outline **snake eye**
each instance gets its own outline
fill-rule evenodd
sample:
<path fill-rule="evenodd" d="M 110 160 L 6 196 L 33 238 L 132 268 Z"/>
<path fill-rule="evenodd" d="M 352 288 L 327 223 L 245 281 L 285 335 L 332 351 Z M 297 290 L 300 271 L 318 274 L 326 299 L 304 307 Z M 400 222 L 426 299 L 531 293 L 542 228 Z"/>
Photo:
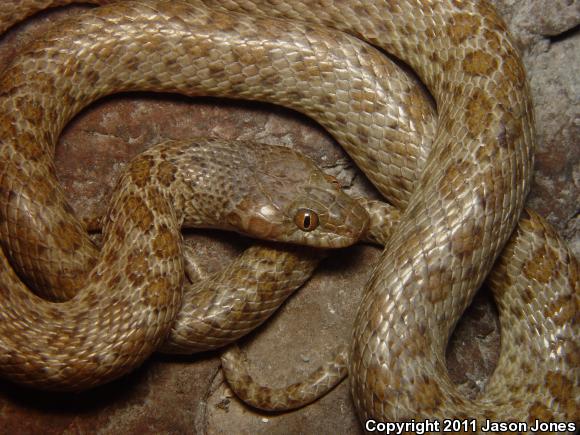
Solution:
<path fill-rule="evenodd" d="M 308 232 L 313 230 L 318 227 L 319 221 L 317 213 L 312 210 L 308 209 L 299 209 L 294 217 L 294 221 L 298 228 L 303 231 Z"/>

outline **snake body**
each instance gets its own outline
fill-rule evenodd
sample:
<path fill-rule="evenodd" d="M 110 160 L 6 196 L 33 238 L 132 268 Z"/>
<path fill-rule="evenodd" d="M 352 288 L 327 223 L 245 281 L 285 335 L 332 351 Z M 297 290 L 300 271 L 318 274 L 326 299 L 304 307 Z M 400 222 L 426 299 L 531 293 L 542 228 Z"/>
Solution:
<path fill-rule="evenodd" d="M 487 274 L 518 219 L 530 182 L 534 145 L 533 113 L 523 65 L 502 21 L 487 1 L 382 1 L 310 2 L 298 0 L 285 5 L 272 1 L 225 0 L 224 6 L 235 11 L 264 14 L 321 24 L 353 34 L 397 56 L 411 66 L 433 94 L 438 107 L 438 127 L 429 158 L 393 237 L 388 241 L 382 257 L 367 285 L 356 319 L 349 364 L 352 395 L 361 421 L 372 419 L 387 421 L 433 418 L 476 418 L 480 423 L 488 419 L 496 421 L 579 420 L 580 391 L 578 302 L 580 297 L 577 261 L 536 215 L 522 223 L 532 241 L 512 241 L 495 277 L 505 277 L 508 288 L 494 285 L 502 299 L 502 356 L 484 394 L 474 402 L 466 399 L 455 389 L 445 370 L 444 348 L 456 322 Z M 525 276 L 521 285 L 516 285 L 519 265 Z M 506 267 L 506 257 L 516 259 Z M 362 169 L 373 180 L 372 171 Z M 541 269 L 540 277 L 530 270 Z"/>
<path fill-rule="evenodd" d="M 3 140 L 0 183 L 5 201 L 0 211 L 6 224 L 1 227 L 3 248 L 10 256 L 16 270 L 34 289 L 43 289 L 54 299 L 68 299 L 86 282 L 84 272 L 90 270 L 99 258 L 98 252 L 67 205 L 52 168 L 54 142 L 66 122 L 83 107 L 101 96 L 117 91 L 141 89 L 180 92 L 189 95 L 209 94 L 268 99 L 305 111 L 327 126 L 346 147 L 350 146 L 361 159 L 369 159 L 372 152 L 385 153 L 384 144 L 391 143 L 394 151 L 402 135 L 405 140 L 421 137 L 413 129 L 407 136 L 400 134 L 397 123 L 383 129 L 382 120 L 399 117 L 405 105 L 393 104 L 381 81 L 385 69 L 393 67 L 378 53 L 344 34 L 340 50 L 331 50 L 327 32 L 275 21 L 260 22 L 250 18 L 234 20 L 227 14 L 170 2 L 125 3 L 85 14 L 30 45 L 19 61 L 5 69 L 1 84 Z M 177 321 L 185 327 L 173 331 L 174 343 L 166 345 L 165 350 L 181 352 L 209 349 L 225 344 L 259 323 L 284 297 L 279 296 L 276 303 L 249 300 L 243 309 L 233 308 L 239 319 L 231 315 L 222 322 L 216 311 L 230 312 L 232 296 L 220 291 L 210 297 L 211 285 L 196 296 L 212 304 L 204 309 L 211 314 L 210 321 L 195 326 L 196 320 L 180 322 L 199 312 L 199 305 L 184 304 L 185 313 Z M 14 362 L 6 372 L 13 378 L 51 388 L 81 389 L 114 377 L 98 373 L 91 379 L 70 379 L 66 374 L 80 364 L 72 357 L 69 364 L 56 373 L 48 372 L 43 383 L 28 377 L 25 367 L 17 377 L 13 373 Z M 374 112 L 357 112 L 336 98 L 328 98 L 325 86 L 337 86 L 361 95 L 361 104 L 373 105 Z M 339 128 L 346 119 L 355 128 L 372 128 L 377 132 L 368 149 L 361 147 L 357 137 Z M 209 67 L 219 68 L 205 57 L 212 52 L 222 70 L 235 58 L 235 66 L 243 71 L 238 75 L 214 77 Z M 266 250 L 261 249 L 247 256 L 251 270 L 262 264 L 275 274 L 279 266 L 266 258 Z M 30 335 L 25 339 L 33 348 L 15 350 L 15 342 L 3 342 L 7 355 L 35 354 L 34 345 L 43 342 Z M 247 294 L 243 264 L 221 278 L 234 282 Z M 250 55 L 242 56 L 228 39 L 234 34 L 244 34 Z M 384 84 L 412 95 L 411 82 L 401 75 L 401 80 Z M 149 32 L 141 46 L 124 43 L 128 34 L 140 35 L 144 28 Z M 254 66 L 257 56 L 280 65 L 263 73 Z M 308 70 L 315 56 L 328 70 L 313 75 Z M 285 54 L 291 45 L 305 61 L 293 64 Z M 313 267 L 293 260 L 296 275 Z M 118 360 L 110 365 L 128 366 L 128 360 L 120 352 Z M 261 283 L 269 290 L 268 274 L 259 272 Z M 11 330 L 14 325 L 6 321 L 6 336 L 17 337 Z M 274 181 L 279 189 L 296 181 Z M 347 58 L 349 63 L 349 73 L 340 72 Z M 327 201 L 333 197 L 320 190 L 321 200 Z M 166 72 L 162 82 L 157 76 L 160 69 Z M 268 31 L 277 36 L 263 42 Z M 102 59 L 102 64 L 85 61 L 92 58 Z M 343 219 L 331 225 L 347 227 Z M 199 341 L 209 331 L 214 335 Z M 285 41 L 276 37 L 286 33 Z M 249 322 L 243 315 L 256 318 Z M 330 237 L 328 246 L 336 245 Z M 360 93 L 367 88 L 374 92 Z M 313 201 L 318 193 L 312 190 Z M 417 158 L 408 160 L 412 166 Z M 45 192 L 39 198 L 35 192 Z"/>
<path fill-rule="evenodd" d="M 34 196 L 49 172 L 53 145 L 63 124 L 86 103 L 118 88 L 105 86 L 107 69 L 95 55 L 74 89 L 49 77 L 46 91 L 31 99 L 31 84 L 44 68 L 28 73 L 30 66 L 49 66 L 66 78 L 74 63 L 60 64 L 60 54 L 77 46 L 79 55 L 90 46 L 102 47 L 108 59 L 119 59 L 115 87 L 134 72 L 141 78 L 128 89 L 147 89 L 262 99 L 295 108 L 314 118 L 330 131 L 383 194 L 404 209 L 396 234 L 390 238 L 369 282 L 357 316 L 349 363 L 353 399 L 361 419 L 404 420 L 415 418 L 466 418 L 532 421 L 536 418 L 579 421 L 578 316 L 578 264 L 540 219 L 533 216 L 521 225 L 533 242 L 511 243 L 503 258 L 516 258 L 498 269 L 491 281 L 507 276 L 511 290 L 500 291 L 507 299 L 529 300 L 530 315 L 518 305 L 500 303 L 500 312 L 509 322 L 502 333 L 502 358 L 483 398 L 471 402 L 458 394 L 446 375 L 443 356 L 449 334 L 506 243 L 520 215 L 531 175 L 533 156 L 533 114 L 523 66 L 501 20 L 487 2 L 394 0 L 390 1 L 263 1 L 225 0 L 219 5 L 235 10 L 308 21 L 346 31 L 399 57 L 414 69 L 434 96 L 438 109 L 438 125 L 429 157 L 418 151 L 414 166 L 424 168 L 418 182 L 400 170 L 393 175 L 383 133 L 387 116 L 374 116 L 384 108 L 376 98 L 384 93 L 384 87 L 366 83 L 367 74 L 341 81 L 341 67 L 308 69 L 309 62 L 296 47 L 288 51 L 288 40 L 277 46 L 275 41 L 301 27 L 297 24 L 236 18 L 183 5 L 123 3 L 82 17 L 83 35 L 55 31 L 27 51 L 27 62 L 13 64 L 2 79 L 2 138 L 19 138 L 2 146 L 6 164 L 2 170 L 3 198 L 15 197 L 5 186 L 18 185 L 25 192 L 10 207 Z M 13 208 L 4 208 L 2 221 L 44 220 L 61 228 L 55 244 L 60 247 L 65 266 L 55 278 L 38 263 L 29 279 L 35 286 L 75 288 L 77 271 L 90 269 L 95 254 L 79 226 L 62 207 L 53 216 L 37 208 L 33 199 L 27 206 L 25 219 L 15 219 Z M 195 69 L 163 60 L 163 39 L 153 26 L 169 13 L 170 33 L 185 41 L 187 17 L 201 17 L 211 43 L 199 42 L 191 51 L 207 59 Z M 2 238 L 4 247 L 23 271 L 30 263 L 28 253 L 42 254 L 37 242 L 54 228 L 17 230 L 2 223 Z M 348 60 L 361 53 L 373 62 L 340 60 L 351 71 L 362 65 L 381 77 L 383 69 L 371 66 L 386 62 L 372 50 L 343 35 L 332 33 Z M 117 30 L 129 40 L 146 41 L 157 50 L 142 56 L 142 63 L 115 53 L 115 48 L 105 44 Z M 2 372 L 28 383 L 23 361 L 9 348 Z M 341 92 L 312 96 L 310 82 L 317 74 L 334 80 Z M 56 184 L 39 189 L 46 199 L 65 204 Z M 69 241 L 75 240 L 74 249 L 85 253 L 80 265 L 71 259 Z M 67 383 L 74 366 L 69 364 L 53 387 Z M 324 108 L 355 108 L 348 116 L 326 113 Z M 514 270 L 519 262 L 528 282 L 520 285 Z M 2 283 L 17 280 L 5 263 Z M 35 167 L 23 180 L 14 167 Z M 12 111 L 27 115 L 25 122 L 10 119 Z M 256 41 L 274 33 L 268 44 L 266 50 Z M 187 80 L 191 69 L 201 75 L 195 83 Z M 541 310 L 540 323 L 526 321 Z M 186 51 L 181 46 L 168 46 L 185 57 Z M 133 28 L 130 23 L 143 19 L 148 24 Z M 317 43 L 315 52 L 333 53 Z M 529 289 L 538 283 L 544 285 L 539 293 Z M 63 107 L 51 104 L 51 100 L 67 103 Z M 276 58 L 277 49 L 289 54 Z M 305 36 L 314 30 L 305 24 Z M 541 292 L 548 300 L 535 298 Z"/>

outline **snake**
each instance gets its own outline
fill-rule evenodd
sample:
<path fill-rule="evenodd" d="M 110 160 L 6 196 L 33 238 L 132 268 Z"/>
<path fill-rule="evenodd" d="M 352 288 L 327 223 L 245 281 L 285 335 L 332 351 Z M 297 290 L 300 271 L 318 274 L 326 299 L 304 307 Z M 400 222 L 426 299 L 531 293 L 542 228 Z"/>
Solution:
<path fill-rule="evenodd" d="M 372 149 L 361 149 L 358 138 L 338 128 L 346 120 L 362 128 L 376 125 L 377 137 L 372 140 L 377 152 L 386 153 L 384 145 L 390 143 L 395 159 L 402 139 L 411 143 L 422 140 L 418 130 L 401 135 L 399 124 L 411 124 L 404 104 L 393 104 L 382 83 L 395 94 L 417 95 L 407 76 L 388 73 L 388 84 L 385 80 L 385 69 L 393 69 L 380 53 L 345 35 L 339 51 L 331 49 L 327 31 L 275 21 L 259 22 L 253 19 L 237 20 L 238 29 L 232 29 L 232 19 L 228 14 L 172 2 L 129 2 L 95 11 L 72 20 L 68 25 L 31 44 L 3 73 L 3 140 L 0 176 L 3 190 L 2 246 L 17 273 L 36 293 L 55 301 L 67 301 L 89 282 L 84 273 L 94 268 L 97 261 L 110 268 L 116 255 L 104 259 L 70 209 L 54 174 L 52 157 L 56 138 L 67 120 L 86 105 L 103 95 L 120 91 L 140 89 L 183 93 L 187 95 L 216 94 L 249 98 L 234 76 L 230 82 L 208 81 L 207 60 L 199 50 L 214 45 L 207 37 L 208 32 L 216 32 L 216 23 L 221 22 L 222 34 L 216 33 L 214 43 L 235 32 L 251 35 L 251 29 L 260 28 L 260 36 L 254 30 L 257 54 L 268 48 L 269 62 L 277 59 L 281 63 L 280 72 L 273 70 L 259 80 L 250 75 L 258 94 L 299 110 L 311 107 L 310 114 L 332 131 L 343 144 L 357 150 L 360 159 L 369 159 Z M 267 246 L 255 249 L 206 285 L 187 290 L 195 295 L 195 302 L 185 303 L 170 332 L 164 331 L 160 322 L 150 321 L 161 336 L 170 335 L 162 350 L 179 353 L 201 351 L 223 346 L 256 326 L 286 298 L 290 288 L 306 279 L 304 272 L 312 268 L 313 258 L 299 260 L 292 252 L 268 254 Z M 94 366 L 98 352 L 92 347 L 96 339 L 84 337 L 84 346 L 80 346 L 79 329 L 92 337 L 103 329 L 98 319 L 83 319 L 87 326 L 75 327 L 74 345 L 65 339 L 68 323 L 65 305 L 41 303 L 44 316 L 28 314 L 30 296 L 26 295 L 22 301 L 5 302 L 7 320 L 2 323 L 8 341 L 3 343 L 7 360 L 4 377 L 41 388 L 69 390 L 84 389 L 120 376 L 146 358 L 154 346 L 133 349 L 130 356 L 111 348 L 110 362 L 90 377 L 90 369 L 75 371 L 77 367 Z M 343 68 L 345 58 L 351 63 L 348 75 L 340 71 L 333 81 L 354 92 L 366 87 L 373 89 L 372 102 L 376 111 L 356 113 L 328 96 L 324 87 L 332 67 Z M 147 27 L 161 45 L 147 44 L 152 56 L 119 56 L 111 56 L 110 47 L 127 54 L 126 47 L 117 43 L 129 30 L 138 33 Z M 284 82 L 280 73 L 288 74 L 286 52 L 280 49 L 291 43 L 306 60 L 315 58 L 329 70 L 325 77 L 303 72 L 308 63 L 293 65 L 295 83 Z M 103 301 L 103 318 L 110 329 L 118 322 L 121 341 L 141 333 L 138 326 L 133 334 L 124 333 L 126 320 L 117 317 L 114 308 L 107 310 Z M 326 237 L 327 246 L 339 246 L 336 230 L 347 222 L 344 217 L 333 223 L 322 218 L 319 209 L 317 220 L 322 224 L 311 234 L 319 240 L 320 230 L 331 224 L 333 237 Z M 270 212 L 251 219 L 240 212 L 229 217 L 241 222 L 256 221 L 253 225 L 262 234 L 269 232 Z M 19 328 L 24 337 L 12 331 L 13 318 L 33 320 L 46 317 L 53 326 Z M 162 52 L 169 53 L 165 68 L 173 63 L 173 77 L 160 81 L 156 73 Z M 55 79 L 71 78 L 64 86 L 55 86 L 45 74 L 47 55 L 55 64 Z M 270 180 L 282 191 L 283 186 L 299 181 L 281 175 L 289 170 L 287 164 Z M 222 204 L 219 193 L 224 184 L 216 178 L 214 196 L 208 196 L 208 206 Z M 103 38 L 104 47 L 92 40 L 107 29 L 118 29 L 118 38 Z M 263 43 L 264 29 L 288 35 L 289 41 L 273 38 Z M 107 68 L 85 62 L 84 57 L 97 56 L 102 51 Z M 239 58 L 240 66 L 248 65 L 248 75 L 255 69 L 254 58 Z M 329 208 L 335 193 L 324 194 L 320 185 L 316 190 Z M 21 366 L 16 361 L 41 360 L 34 370 Z M 46 335 L 63 337 L 55 347 L 46 345 Z M 128 71 L 138 61 L 139 69 L 151 71 L 148 79 L 140 72 Z M 414 165 L 422 156 L 409 152 L 408 165 Z M 287 288 L 273 287 L 274 277 L 288 283 Z M 382 125 L 382 119 L 398 119 L 388 129 Z M 7 266 L 5 283 L 16 282 Z M 173 49 L 177 46 L 193 55 L 185 57 Z M 300 99 L 299 90 L 308 87 L 311 91 Z M 198 73 L 184 79 L 183 69 Z M 17 295 L 24 292 L 21 284 L 14 284 Z M 71 56 L 70 49 L 76 45 L 79 56 Z M 317 52 L 327 44 L 327 57 Z M 239 287 L 234 293 L 228 288 L 233 282 Z M 116 57 L 121 61 L 117 66 L 110 62 Z M 372 122 L 377 115 L 382 128 Z M 224 39 L 224 50 L 233 49 Z M 216 218 L 203 225 L 215 226 Z M 22 348 L 21 342 L 29 343 L 30 348 Z M 278 263 L 289 256 L 285 266 Z M 190 65 L 176 64 L 187 59 Z M 244 209 L 252 206 L 249 197 Z M 39 198 L 34 192 L 46 192 Z M 54 334 L 44 333 L 56 327 Z M 345 209 L 361 210 L 351 205 Z M 349 83 L 356 78 L 356 87 Z"/>
<path fill-rule="evenodd" d="M 42 199 L 59 203 L 61 193 L 55 183 L 47 189 L 54 143 L 65 122 L 89 102 L 113 90 L 98 87 L 108 78 L 116 87 L 122 87 L 123 74 L 112 79 L 101 74 L 106 68 L 86 46 L 104 47 L 108 59 L 119 59 L 117 73 L 139 73 L 139 81 L 128 88 L 257 99 L 274 102 L 304 112 L 329 130 L 381 193 L 403 209 L 400 220 L 369 280 L 356 319 L 348 365 L 352 394 L 361 422 L 370 419 L 399 421 L 420 418 L 464 418 L 530 421 L 539 419 L 579 421 L 578 263 L 553 232 L 534 212 L 528 212 L 516 230 L 515 242 L 508 240 L 519 219 L 532 174 L 534 139 L 534 119 L 524 68 L 502 20 L 486 1 L 435 0 L 299 1 L 293 2 L 225 0 L 219 6 L 241 12 L 299 20 L 289 25 L 271 18 L 233 18 L 220 12 L 204 12 L 180 3 L 121 3 L 86 15 L 65 31 L 54 30 L 28 49 L 28 61 L 8 66 L 0 84 L 2 100 L 2 197 L 13 202 L 2 211 L 2 244 L 14 263 L 31 263 L 23 253 L 44 253 L 36 241 L 29 243 L 24 225 L 36 214 L 45 225 L 55 221 L 62 253 L 92 251 L 89 240 L 65 235 L 83 233 L 82 225 L 69 219 L 63 204 L 58 217 L 48 217 L 35 201 L 39 189 Z M 353 35 L 392 54 L 413 68 L 435 99 L 439 119 L 428 156 L 412 159 L 423 171 L 416 181 L 403 170 L 391 176 L 384 138 L 385 116 L 372 116 L 381 106 L 376 99 L 382 92 L 366 83 L 367 75 L 346 81 L 352 86 L 319 98 L 308 98 L 313 90 L 298 79 L 318 75 L 340 77 L 344 69 L 376 68 L 365 61 L 349 59 L 363 54 L 382 65 L 386 62 L 367 46 L 354 41 Z M 507 246 L 491 279 L 508 281 L 499 305 L 502 322 L 502 355 L 482 397 L 472 401 L 460 395 L 449 379 L 444 367 L 444 351 L 451 331 L 507 242 Z M 13 318 L 14 325 L 2 330 L 2 375 L 37 386 L 64 388 L 72 377 L 76 387 L 93 385 L 92 381 L 73 373 L 74 361 L 60 361 L 60 376 L 47 381 L 47 351 L 25 362 L 14 346 L 7 349 L 7 332 L 17 335 L 22 319 Z M 307 39 L 315 31 L 312 23 L 325 25 L 346 33 L 331 33 L 347 55 L 334 70 L 324 63 L 309 70 L 311 60 L 296 49 L 278 58 L 275 54 L 290 45 L 281 36 L 302 30 Z M 163 59 L 162 38 L 187 33 L 183 23 L 194 14 L 205 22 L 204 40 L 186 54 L 206 55 L 198 84 L 186 83 L 192 68 Z M 53 275 L 37 263 L 28 281 L 54 287 L 75 287 L 76 271 L 91 265 L 93 253 L 84 255 L 84 263 Z M 119 55 L 105 43 L 117 29 L 125 40 L 142 39 L 153 52 L 140 53 L 144 63 Z M 169 9 L 171 32 L 155 33 L 154 25 Z M 4 259 L 2 282 L 23 285 Z M 53 336 L 48 352 L 71 337 L 71 329 L 63 325 L 63 337 Z M 287 68 L 294 60 L 305 70 L 284 77 L 275 68 Z M 353 109 L 348 117 L 327 113 L 323 105 Z M 280 32 L 265 46 L 255 42 L 275 29 Z M 60 75 L 55 79 L 42 74 L 48 64 Z M 76 65 L 74 86 L 63 81 Z M 78 54 L 65 65 L 58 62 L 72 51 Z M 164 85 L 173 71 L 181 82 Z M 51 306 L 42 314 L 55 318 L 58 310 Z M 222 31 L 208 49 L 211 32 Z M 185 48 L 171 47 L 184 60 Z M 157 337 L 155 346 L 143 343 L 149 353 L 161 342 Z M 25 114 L 26 120 L 16 123 L 11 117 Z M 39 168 L 21 176 L 28 164 Z M 18 221 L 17 229 L 8 229 L 7 221 Z M 81 53 L 91 61 L 78 66 Z M 48 2 L 35 1 L 33 7 L 44 8 Z M 51 235 L 46 226 L 35 235 Z M 41 68 L 26 74 L 26 70 L 35 64 Z M 15 217 L 15 205 L 26 211 Z M 30 323 L 27 334 L 39 334 Z M 15 195 L 14 183 L 25 193 Z M 30 297 L 19 296 L 21 302 L 30 303 Z M 6 142 L 20 133 L 19 141 Z M 11 19 L 26 16 L 10 13 Z M 317 54 L 326 51 L 316 44 Z M 233 40 L 236 48 L 225 48 Z"/>

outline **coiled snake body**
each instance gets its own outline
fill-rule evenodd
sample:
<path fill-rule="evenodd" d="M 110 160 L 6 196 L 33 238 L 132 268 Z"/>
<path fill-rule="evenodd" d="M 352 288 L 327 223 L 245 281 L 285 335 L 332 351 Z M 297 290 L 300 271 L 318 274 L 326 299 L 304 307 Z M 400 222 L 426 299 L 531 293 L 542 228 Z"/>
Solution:
<path fill-rule="evenodd" d="M 529 185 L 533 156 L 533 115 L 523 68 L 502 22 L 485 2 L 400 0 L 291 2 L 224 0 L 222 7 L 314 22 L 351 33 L 398 56 L 415 70 L 438 102 L 438 125 L 430 155 L 414 165 L 424 169 L 419 179 L 394 191 L 386 181 L 396 180 L 383 160 L 385 116 L 371 116 L 386 109 L 380 101 L 383 86 L 367 81 L 364 73 L 344 92 L 312 96 L 308 84 L 315 74 L 341 82 L 340 70 L 308 69 L 309 63 L 300 50 L 303 40 L 282 56 L 276 54 L 297 39 L 295 28 L 309 39 L 310 27 L 234 17 L 176 3 L 124 3 L 86 15 L 65 31 L 54 31 L 28 50 L 27 62 L 13 64 L 2 77 L 2 196 L 2 241 L 15 263 L 24 265 L 30 253 L 41 259 L 43 250 L 36 240 L 51 233 L 65 267 L 55 275 L 44 264 L 34 264 L 28 281 L 38 287 L 73 289 L 78 285 L 77 271 L 88 269 L 95 252 L 79 224 L 69 218 L 64 204 L 50 215 L 44 210 L 46 201 L 65 204 L 55 182 L 49 179 L 53 143 L 65 122 L 87 103 L 116 89 L 147 89 L 262 99 L 284 104 L 307 113 L 331 131 L 380 191 L 405 211 L 368 284 L 356 320 L 349 368 L 353 397 L 362 421 L 368 418 L 387 420 L 463 417 L 524 420 L 545 419 L 579 420 L 578 273 L 577 261 L 534 214 L 523 221 L 518 238 L 511 242 L 492 281 L 508 275 L 502 301 L 519 300 L 521 304 L 499 303 L 502 319 L 508 322 L 502 330 L 502 357 L 482 399 L 472 402 L 459 395 L 445 373 L 443 354 L 451 330 L 495 261 L 518 220 Z M 30 363 L 3 337 L 2 373 L 18 380 L 48 387 L 85 387 L 118 375 L 100 373 L 101 379 L 88 379 L 98 366 L 110 370 L 114 360 L 90 353 L 94 364 L 75 374 L 74 362 L 62 360 L 47 370 L 62 337 L 54 336 L 44 343 L 49 349 Z M 365 58 L 384 64 L 374 52 L 346 36 L 336 34 L 345 54 L 361 56 L 348 63 L 348 69 L 375 68 Z M 169 34 L 186 44 L 190 20 L 199 20 L 210 42 L 198 41 L 190 47 L 164 45 L 166 37 L 154 27 L 165 16 Z M 130 336 L 141 355 L 153 351 L 160 343 L 159 336 L 142 341 Z M 105 66 L 93 50 L 82 65 L 80 59 L 90 45 L 117 64 Z M 42 74 L 48 66 L 65 78 L 75 70 L 75 85 Z M 326 108 L 352 107 L 357 106 L 348 117 L 325 113 Z M 122 50 L 106 43 L 119 31 L 127 42 Z M 5 262 L 1 283 L 17 283 L 17 279 Z M 35 216 L 45 224 L 41 231 L 22 225 Z M 179 54 L 179 61 L 164 59 L 166 46 Z M 158 301 L 152 310 L 167 317 L 164 301 Z M 64 338 L 79 333 L 63 322 Z M 264 47 L 256 42 L 268 33 L 274 35 Z M 193 53 L 195 60 L 183 66 L 178 63 Z M 27 199 L 24 215 L 13 211 Z M 513 279 L 519 264 L 525 279 Z M 24 193 L 14 196 L 13 185 L 21 186 Z M 61 62 L 72 51 L 78 54 L 73 60 Z M 286 34 L 291 36 L 277 46 L 274 41 Z M 109 344 L 109 355 L 117 355 L 114 342 Z M 56 316 L 50 306 L 42 315 Z M 39 185 L 44 204 L 37 203 Z M 10 117 L 25 114 L 23 122 Z M 151 51 L 129 55 L 146 47 Z"/>

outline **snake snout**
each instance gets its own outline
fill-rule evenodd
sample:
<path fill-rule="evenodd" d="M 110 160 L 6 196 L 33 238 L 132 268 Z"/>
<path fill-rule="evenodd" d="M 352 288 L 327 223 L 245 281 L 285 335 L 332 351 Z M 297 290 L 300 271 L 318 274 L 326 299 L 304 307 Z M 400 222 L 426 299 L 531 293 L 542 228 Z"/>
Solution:
<path fill-rule="evenodd" d="M 344 194 L 347 199 L 336 206 L 341 208 L 338 212 L 331 209 L 332 215 L 327 223 L 328 231 L 328 245 L 332 248 L 341 248 L 349 246 L 358 242 L 365 236 L 368 230 L 370 222 L 370 218 L 366 210 L 356 201 Z"/>

